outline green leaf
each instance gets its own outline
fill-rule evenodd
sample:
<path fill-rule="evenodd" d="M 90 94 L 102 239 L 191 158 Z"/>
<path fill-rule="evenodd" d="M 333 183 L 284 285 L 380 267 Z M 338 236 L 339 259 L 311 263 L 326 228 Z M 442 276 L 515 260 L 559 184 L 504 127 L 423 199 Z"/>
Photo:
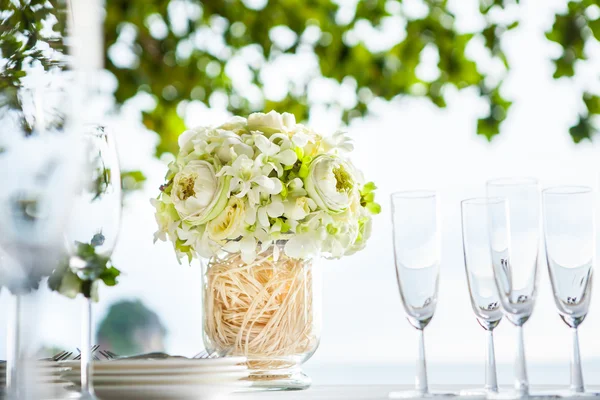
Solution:
<path fill-rule="evenodd" d="M 117 283 L 117 278 L 120 276 L 121 272 L 113 266 L 109 267 L 111 268 L 106 268 L 99 277 L 99 279 L 103 281 L 106 286 L 115 286 Z"/>
<path fill-rule="evenodd" d="M 600 114 L 600 96 L 595 95 L 588 93 L 584 93 L 583 100 L 587 109 L 589 114 Z"/>
<path fill-rule="evenodd" d="M 585 139 L 591 139 L 592 134 L 594 133 L 594 129 L 588 117 L 580 116 L 578 123 L 569 129 L 570 134 L 574 142 L 578 143 Z"/>
<path fill-rule="evenodd" d="M 592 21 L 588 21 L 588 25 L 597 41 L 600 41 L 600 18 L 597 19 Z"/>
<path fill-rule="evenodd" d="M 372 203 L 368 203 L 366 207 L 372 215 L 373 214 L 379 214 L 381 211 L 381 207 L 378 203 L 370 202 Z"/>

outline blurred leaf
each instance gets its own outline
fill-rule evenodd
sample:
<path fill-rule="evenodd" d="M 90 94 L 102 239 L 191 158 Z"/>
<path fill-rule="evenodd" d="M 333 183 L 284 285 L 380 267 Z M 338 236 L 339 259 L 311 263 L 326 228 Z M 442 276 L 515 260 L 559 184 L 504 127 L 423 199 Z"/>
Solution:
<path fill-rule="evenodd" d="M 136 190 L 142 189 L 147 179 L 145 175 L 139 170 L 133 171 L 121 171 L 121 180 L 122 188 L 124 195 L 126 195 Z"/>
<path fill-rule="evenodd" d="M 585 139 L 591 139 L 592 133 L 595 131 L 588 117 L 580 116 L 578 123 L 574 126 L 569 129 L 570 134 L 573 139 L 575 143 L 578 143 Z"/>
<path fill-rule="evenodd" d="M 487 97 L 489 104 L 489 115 L 478 120 L 477 133 L 486 137 L 490 142 L 493 137 L 500 133 L 500 124 L 507 118 L 508 110 L 513 103 L 503 98 L 500 93 L 500 86 L 490 89 L 485 86 L 481 88 L 481 92 L 482 96 Z"/>
<path fill-rule="evenodd" d="M 585 93 L 583 97 L 584 102 L 589 113 L 592 114 L 600 114 L 600 96 L 594 95 L 589 93 Z"/>

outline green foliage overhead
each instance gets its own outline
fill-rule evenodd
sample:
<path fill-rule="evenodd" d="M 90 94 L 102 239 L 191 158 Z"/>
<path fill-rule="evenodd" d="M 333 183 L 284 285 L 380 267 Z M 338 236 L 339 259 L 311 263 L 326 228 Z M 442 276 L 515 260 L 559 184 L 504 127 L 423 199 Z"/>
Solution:
<path fill-rule="evenodd" d="M 577 74 L 577 65 L 586 61 L 588 57 L 586 44 L 593 41 L 600 44 L 600 3 L 596 0 L 569 1 L 566 13 L 557 15 L 551 30 L 545 34 L 548 39 L 560 45 L 562 49 L 561 55 L 553 60 L 555 67 L 554 78 L 575 79 Z M 593 123 L 593 119 L 600 114 L 600 97 L 596 94 L 584 92 L 582 96 L 585 109 L 579 116 L 578 123 L 569 129 L 573 140 L 577 143 L 584 139 L 590 139 L 592 135 L 598 132 L 598 125 Z M 600 81 L 600 71 L 596 75 Z"/>
<path fill-rule="evenodd" d="M 344 123 L 364 115 L 375 98 L 426 97 L 439 107 L 446 107 L 448 88 L 474 88 L 489 105 L 487 112 L 477 122 L 477 132 L 490 139 L 499 133 L 501 123 L 507 117 L 511 102 L 503 97 L 501 88 L 503 76 L 488 76 L 467 54 L 467 46 L 474 42 L 482 43 L 490 56 L 511 71 L 502 46 L 502 35 L 518 26 L 518 21 L 494 17 L 497 12 L 519 0 L 480 0 L 479 11 L 485 22 L 480 31 L 461 32 L 456 29 L 455 18 L 445 0 L 423 0 L 420 14 L 407 13 L 401 0 L 361 0 L 354 6 L 342 6 L 331 0 L 308 0 L 301 3 L 295 0 L 106 0 L 105 37 L 106 67 L 117 79 L 116 100 L 119 105 L 142 93 L 149 94 L 155 103 L 143 112 L 143 123 L 160 136 L 156 154 L 176 153 L 177 137 L 185 128 L 184 118 L 191 104 L 226 108 L 233 113 L 244 115 L 254 111 L 283 110 L 294 113 L 299 120 L 305 120 L 315 105 L 332 108 L 341 113 Z M 59 12 L 60 0 L 39 0 L 19 1 L 1 0 L 0 52 L 10 61 L 0 68 L 3 85 L 14 83 L 22 76 L 22 68 L 30 59 L 40 59 L 47 68 L 53 60 L 36 45 L 42 41 L 49 48 L 61 50 L 55 34 L 42 33 L 40 21 L 57 14 L 53 32 L 63 32 L 64 26 Z M 554 61 L 556 67 L 555 78 L 572 77 L 576 74 L 576 63 L 586 59 L 586 41 L 600 39 L 600 20 L 591 8 L 597 7 L 597 0 L 569 1 L 566 14 L 558 15 L 547 39 L 561 44 L 564 53 Z M 596 114 L 597 94 L 585 93 L 587 111 L 580 115 L 580 122 L 570 130 L 575 141 L 590 137 L 595 130 L 591 118 Z M 425 76 L 418 71 L 425 52 L 436 53 L 438 74 Z M 310 85 L 316 79 L 326 79 L 330 83 L 324 91 L 337 91 L 336 95 L 316 100 Z M 281 83 L 276 91 L 268 89 L 270 74 L 274 68 L 297 77 Z M 400 27 L 401 34 L 393 38 L 383 33 L 391 25 Z M 14 4 L 28 3 L 18 10 Z"/>
<path fill-rule="evenodd" d="M 348 10 L 329 0 L 313 0 L 300 3 L 290 0 L 268 1 L 264 6 L 256 8 L 241 0 L 181 1 L 116 0 L 107 2 L 106 35 L 106 66 L 120 81 L 115 96 L 121 104 L 141 91 L 151 94 L 155 98 L 156 107 L 143 113 L 144 124 L 162 136 L 156 153 L 176 152 L 177 137 L 185 128 L 182 117 L 189 102 L 198 101 L 210 106 L 221 97 L 231 113 L 244 115 L 254 111 L 283 110 L 294 113 L 299 120 L 307 119 L 312 105 L 308 96 L 311 78 L 324 77 L 351 88 L 347 98 L 325 101 L 325 106 L 341 109 L 344 122 L 365 114 L 371 101 L 376 98 L 392 99 L 398 96 L 424 96 L 440 107 L 446 107 L 445 90 L 449 85 L 458 88 L 476 87 L 489 104 L 489 114 L 478 122 L 478 132 L 490 138 L 497 134 L 511 104 L 500 95 L 500 82 L 487 86 L 485 76 L 465 54 L 466 47 L 474 37 L 481 36 L 491 55 L 509 66 L 499 42 L 502 33 L 517 26 L 513 20 L 508 26 L 492 22 L 486 15 L 492 8 L 505 6 L 502 1 L 482 2 L 481 11 L 489 22 L 482 32 L 460 33 L 455 29 L 453 16 L 444 0 L 425 0 L 423 16 L 415 17 L 406 16 L 401 2 L 393 0 L 361 0 L 354 10 Z M 307 55 L 317 57 L 316 69 L 307 73 L 308 78 L 290 82 L 283 92 L 275 96 L 266 95 L 262 90 L 267 79 L 265 66 L 290 57 L 302 57 Z M 381 33 L 385 24 L 403 25 L 406 35 L 377 48 L 361 39 L 360 31 L 366 29 Z M 439 54 L 439 75 L 431 80 L 423 79 L 416 71 L 425 48 L 431 49 Z M 248 79 L 242 85 L 233 80 L 231 71 L 242 69 Z M 119 53 L 129 48 L 131 58 L 128 65 L 119 60 Z"/>

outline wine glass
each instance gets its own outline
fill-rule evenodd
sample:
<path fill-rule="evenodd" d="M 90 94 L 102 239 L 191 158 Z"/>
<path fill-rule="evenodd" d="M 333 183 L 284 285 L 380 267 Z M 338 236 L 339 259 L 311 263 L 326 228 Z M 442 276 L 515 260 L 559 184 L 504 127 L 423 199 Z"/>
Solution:
<path fill-rule="evenodd" d="M 428 388 L 425 353 L 424 330 L 433 317 L 437 301 L 441 244 L 440 222 L 438 197 L 435 191 L 408 191 L 393 193 L 391 196 L 394 254 L 397 279 L 403 305 L 409 322 L 418 332 L 419 339 L 416 386 L 414 391 L 389 393 L 391 398 L 407 398 L 444 397 L 453 395 L 431 393 Z"/>
<path fill-rule="evenodd" d="M 493 331 L 502 319 L 499 294 L 495 283 L 490 250 L 490 226 L 489 222 L 491 213 L 506 212 L 506 200 L 501 198 L 472 198 L 461 201 L 461 208 L 463 247 L 466 273 L 472 308 L 481 327 L 487 331 L 487 344 L 485 378 L 485 383 L 483 391 L 463 391 L 460 395 L 493 395 L 498 393 Z"/>
<path fill-rule="evenodd" d="M 571 379 L 569 397 L 580 396 L 588 397 L 600 395 L 599 393 L 585 392 L 581 365 L 578 334 L 578 328 L 587 315 L 591 298 L 593 267 L 595 260 L 596 234 L 595 229 L 595 203 L 594 194 L 591 188 L 580 186 L 559 186 L 543 190 L 543 214 L 546 258 L 556 306 L 563 321 L 572 329 L 573 351 L 571 362 Z"/>
<path fill-rule="evenodd" d="M 534 307 L 537 290 L 538 262 L 540 235 L 540 199 L 538 181 L 532 178 L 503 178 L 487 181 L 487 197 L 506 197 L 508 211 L 505 215 L 495 208 L 490 211 L 498 211 L 498 215 L 492 212 L 490 218 L 490 227 L 491 251 L 495 280 L 499 291 L 502 308 L 508 320 L 517 327 L 517 356 L 515 366 L 515 397 L 525 397 L 529 395 L 529 387 L 524 346 L 523 325 L 530 317 Z"/>
<path fill-rule="evenodd" d="M 83 282 L 83 293 L 85 300 L 83 311 L 81 345 L 81 397 L 87 399 L 95 399 L 92 380 L 91 344 L 92 334 L 92 293 L 95 282 L 101 278 L 100 274 L 113 252 L 119 232 L 122 206 L 120 169 L 115 143 L 112 136 L 104 126 L 87 126 L 83 133 L 84 153 L 86 162 L 85 177 L 82 188 L 75 198 L 71 221 L 66 235 L 71 254 L 69 265 L 71 269 Z"/>
<path fill-rule="evenodd" d="M 0 193 L 0 245 L 14 262 L 2 271 L 2 283 L 14 296 L 13 315 L 8 329 L 7 380 L 8 396 L 15 398 L 38 398 L 45 385 L 37 385 L 35 369 L 29 368 L 30 348 L 35 333 L 25 325 L 30 322 L 36 309 L 36 293 L 42 279 L 49 276 L 63 253 L 64 243 L 60 240 L 65 229 L 80 171 L 78 142 L 73 134 L 76 130 L 71 115 L 70 91 L 61 79 L 56 79 L 51 83 L 42 80 L 35 86 L 7 88 L 0 93 L 0 123 L 3 139 L 0 154 L 0 179 L 2 186 Z"/>

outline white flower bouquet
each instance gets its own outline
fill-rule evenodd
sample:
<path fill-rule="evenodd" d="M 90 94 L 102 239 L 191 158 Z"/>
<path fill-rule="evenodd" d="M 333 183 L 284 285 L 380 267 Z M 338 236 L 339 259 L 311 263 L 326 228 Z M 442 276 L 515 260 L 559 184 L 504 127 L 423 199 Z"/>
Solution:
<path fill-rule="evenodd" d="M 159 229 L 154 238 L 172 242 L 179 259 L 186 255 L 190 261 L 196 256 L 209 259 L 203 265 L 203 337 L 207 350 L 247 357 L 252 379 L 257 386 L 298 389 L 308 387 L 310 381 L 297 367 L 312 355 L 318 346 L 320 319 L 318 275 L 313 267 L 313 260 L 321 255 L 338 259 L 363 248 L 370 234 L 372 214 L 380 212 L 380 206 L 374 202 L 375 184 L 363 182 L 362 175 L 345 156 L 354 148 L 342 132 L 325 137 L 296 122 L 292 114 L 271 112 L 251 114 L 248 119 L 236 117 L 217 128 L 201 127 L 184 132 L 179 139 L 180 153 L 171 164 L 159 197 L 153 200 Z"/>
<path fill-rule="evenodd" d="M 353 148 L 349 138 L 341 132 L 326 137 L 297 122 L 292 114 L 272 112 L 251 114 L 248 119 L 236 117 L 216 128 L 202 127 L 186 131 L 179 138 L 180 151 L 175 161 L 170 164 L 165 183 L 158 198 L 152 200 L 159 228 L 155 235 L 155 241 L 170 239 L 180 260 L 185 255 L 190 260 L 195 256 L 210 258 L 221 250 L 240 253 L 243 261 L 251 264 L 259 254 L 272 247 L 275 259 L 279 257 L 280 246 L 271 246 L 275 243 L 285 241 L 284 251 L 287 258 L 304 259 L 320 255 L 336 258 L 351 254 L 363 248 L 370 234 L 372 214 L 378 214 L 381 208 L 374 200 L 375 185 L 371 182 L 365 184 L 362 175 L 346 156 Z"/>

